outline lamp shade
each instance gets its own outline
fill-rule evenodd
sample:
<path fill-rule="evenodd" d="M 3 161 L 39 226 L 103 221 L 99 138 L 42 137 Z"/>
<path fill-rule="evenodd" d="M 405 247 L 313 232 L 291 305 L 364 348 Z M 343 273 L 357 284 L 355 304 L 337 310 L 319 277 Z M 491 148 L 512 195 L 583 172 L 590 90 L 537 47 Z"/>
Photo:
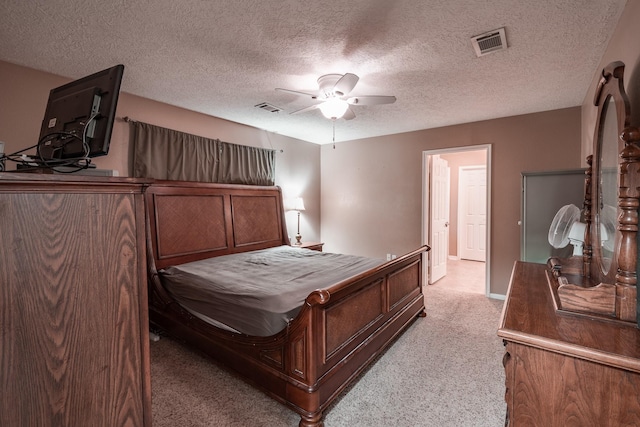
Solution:
<path fill-rule="evenodd" d="M 304 211 L 305 209 L 303 199 L 300 197 L 299 197 L 295 199 L 294 203 L 293 210 L 300 211 Z"/>
<path fill-rule="evenodd" d="M 326 101 L 319 106 L 322 113 L 326 118 L 333 119 L 338 119 L 342 117 L 348 109 L 348 103 L 345 101 L 337 98 L 333 98 Z"/>

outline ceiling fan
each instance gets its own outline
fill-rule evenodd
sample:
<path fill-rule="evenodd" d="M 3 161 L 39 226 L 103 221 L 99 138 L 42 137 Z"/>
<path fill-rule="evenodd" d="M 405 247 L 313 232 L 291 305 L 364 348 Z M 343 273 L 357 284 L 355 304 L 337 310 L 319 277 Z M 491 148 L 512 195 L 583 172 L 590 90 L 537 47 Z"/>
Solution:
<path fill-rule="evenodd" d="M 373 95 L 367 96 L 357 96 L 347 97 L 359 80 L 359 76 L 349 73 L 345 74 L 329 74 L 321 76 L 317 80 L 319 88 L 318 94 L 309 93 L 280 88 L 276 88 L 276 90 L 297 95 L 309 96 L 313 99 L 322 101 L 321 103 L 312 105 L 293 112 L 290 114 L 299 114 L 316 109 L 320 109 L 322 113 L 326 118 L 335 119 L 343 118 L 348 121 L 356 117 L 350 106 L 353 105 L 371 105 L 390 104 L 396 101 L 396 96 Z"/>

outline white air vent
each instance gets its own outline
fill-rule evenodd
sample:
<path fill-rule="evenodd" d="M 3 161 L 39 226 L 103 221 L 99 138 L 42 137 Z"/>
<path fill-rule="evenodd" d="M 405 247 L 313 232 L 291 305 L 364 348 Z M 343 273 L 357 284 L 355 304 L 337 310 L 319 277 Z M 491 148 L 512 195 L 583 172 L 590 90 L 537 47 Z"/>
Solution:
<path fill-rule="evenodd" d="M 254 106 L 269 112 L 276 113 L 277 113 L 283 110 L 282 109 L 271 104 L 265 102 L 258 104 Z"/>
<path fill-rule="evenodd" d="M 471 38 L 472 44 L 474 48 L 475 52 L 478 57 L 502 50 L 507 49 L 507 44 L 504 27 Z"/>

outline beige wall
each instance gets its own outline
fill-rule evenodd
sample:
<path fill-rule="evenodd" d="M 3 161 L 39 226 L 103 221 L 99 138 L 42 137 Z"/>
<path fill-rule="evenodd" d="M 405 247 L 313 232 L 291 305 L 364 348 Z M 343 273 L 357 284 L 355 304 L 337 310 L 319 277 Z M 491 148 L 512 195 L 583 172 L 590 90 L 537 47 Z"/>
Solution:
<path fill-rule="evenodd" d="M 459 172 L 461 167 L 468 166 L 478 166 L 487 164 L 487 159 L 486 150 L 481 150 L 477 151 L 466 151 L 451 153 L 446 153 L 439 155 L 442 159 L 447 160 L 450 171 L 450 197 L 449 242 L 448 255 L 458 257 L 458 209 L 459 187 Z"/>
<path fill-rule="evenodd" d="M 492 145 L 491 174 L 492 196 L 491 204 L 490 293 L 505 295 L 513 262 L 519 259 L 520 237 L 521 172 L 572 169 L 580 166 L 580 107 L 565 109 L 380 137 L 337 143 L 334 150 L 330 145 L 322 146 L 321 159 L 322 199 L 322 237 L 328 251 L 351 253 L 383 258 L 387 253 L 403 254 L 421 245 L 422 189 L 422 152 L 427 150 L 488 144 Z"/>
<path fill-rule="evenodd" d="M 519 257 L 520 172 L 576 168 L 580 166 L 580 107 L 375 138 L 338 143 L 334 150 L 331 145 L 320 146 L 122 93 L 117 115 L 234 143 L 278 149 L 276 181 L 289 196 L 302 195 L 307 209 L 301 216 L 301 232 L 305 241 L 324 241 L 326 250 L 380 257 L 388 253 L 401 254 L 421 245 L 422 175 L 422 151 L 435 149 L 490 144 L 493 151 L 491 245 L 491 293 L 504 294 L 513 262 Z M 69 80 L 64 78 L 0 61 L 0 140 L 6 142 L 5 152 L 13 152 L 33 144 L 37 139 L 49 90 Z M 115 125 L 109 156 L 94 159 L 99 168 L 118 170 L 123 176 L 128 174 L 129 152 L 129 132 L 127 123 L 118 120 Z M 296 214 L 288 213 L 287 218 L 290 234 L 295 235 Z"/>
<path fill-rule="evenodd" d="M 621 61 L 625 63 L 624 80 L 625 89 L 629 97 L 631 108 L 631 124 L 640 127 L 640 1 L 634 0 L 628 0 L 615 31 L 603 56 L 586 94 L 582 107 L 582 166 L 586 167 L 586 157 L 593 152 L 593 140 L 597 113 L 597 109 L 593 104 L 594 93 L 603 68 L 612 61 Z"/>
<path fill-rule="evenodd" d="M 305 241 L 320 241 L 320 147 L 317 145 L 224 120 L 124 93 L 120 94 L 117 112 L 118 118 L 128 116 L 136 120 L 194 134 L 238 144 L 277 149 L 276 164 L 276 184 L 282 187 L 285 197 L 304 197 L 306 210 L 301 217 L 301 233 Z M 66 78 L 0 61 L 0 140 L 5 142 L 5 152 L 11 153 L 36 144 L 49 92 L 53 88 L 68 82 Z M 116 169 L 120 176 L 129 176 L 129 125 L 121 120 L 117 120 L 114 126 L 109 155 L 92 159 L 99 169 Z M 292 238 L 296 234 L 297 220 L 294 212 L 288 212 L 286 216 L 289 233 Z M 15 169 L 15 164 L 8 163 L 6 169 Z"/>

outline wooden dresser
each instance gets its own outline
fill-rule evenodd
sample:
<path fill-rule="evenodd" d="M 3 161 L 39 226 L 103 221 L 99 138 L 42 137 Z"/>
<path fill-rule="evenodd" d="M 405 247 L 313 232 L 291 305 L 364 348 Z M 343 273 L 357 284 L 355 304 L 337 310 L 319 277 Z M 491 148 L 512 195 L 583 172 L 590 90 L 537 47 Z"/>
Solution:
<path fill-rule="evenodd" d="M 151 426 L 151 403 L 143 198 L 142 183 L 131 179 L 0 173 L 0 426 Z"/>
<path fill-rule="evenodd" d="M 506 350 L 503 361 L 506 373 L 507 425 L 512 427 L 527 426 L 551 427 L 556 426 L 640 426 L 640 330 L 631 324 L 617 321 L 600 320 L 581 315 L 557 312 L 545 273 L 546 265 L 520 262 L 516 262 L 503 311 L 498 335 L 504 339 Z"/>

